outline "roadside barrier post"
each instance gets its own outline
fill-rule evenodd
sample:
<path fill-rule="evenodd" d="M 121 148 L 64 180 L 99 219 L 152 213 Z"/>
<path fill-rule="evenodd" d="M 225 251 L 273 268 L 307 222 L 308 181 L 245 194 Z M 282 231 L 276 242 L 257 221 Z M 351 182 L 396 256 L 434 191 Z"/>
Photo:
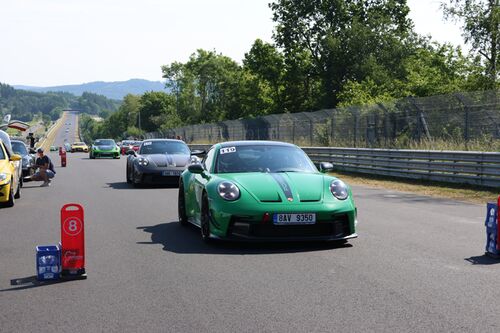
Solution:
<path fill-rule="evenodd" d="M 84 225 L 84 208 L 80 205 L 75 203 L 71 203 L 63 206 L 61 210 L 61 258 L 62 274 L 64 277 L 77 278 L 86 278 L 85 263 Z"/>
<path fill-rule="evenodd" d="M 485 224 L 486 228 L 486 254 L 490 255 L 496 258 L 500 256 L 500 234 L 498 228 L 500 221 L 500 209 L 499 211 L 500 203 L 500 196 L 496 203 L 487 203 L 487 211 Z"/>

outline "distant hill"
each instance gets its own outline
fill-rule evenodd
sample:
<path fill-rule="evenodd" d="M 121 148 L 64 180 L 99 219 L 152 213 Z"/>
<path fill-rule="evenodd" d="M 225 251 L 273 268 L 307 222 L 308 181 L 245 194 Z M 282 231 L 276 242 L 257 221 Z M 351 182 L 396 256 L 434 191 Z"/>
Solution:
<path fill-rule="evenodd" d="M 121 103 L 121 101 L 108 98 L 102 95 L 86 92 L 80 96 L 76 96 L 70 93 L 64 92 L 41 92 L 16 89 L 6 84 L 0 83 L 0 120 L 6 115 L 11 114 L 13 119 L 29 122 L 33 120 L 36 116 L 44 118 L 44 120 L 55 120 L 59 118 L 62 110 L 70 108 L 92 115 L 97 115 L 104 118 L 109 114 L 117 110 Z"/>
<path fill-rule="evenodd" d="M 71 85 L 47 87 L 39 87 L 16 85 L 14 88 L 39 92 L 67 92 L 80 97 L 85 92 L 89 92 L 105 96 L 110 99 L 121 100 L 126 95 L 130 93 L 139 95 L 149 91 L 166 91 L 164 83 L 157 81 L 151 81 L 140 79 L 130 79 L 132 80 L 117 82 L 103 82 L 101 81 L 86 83 L 78 85 Z"/>

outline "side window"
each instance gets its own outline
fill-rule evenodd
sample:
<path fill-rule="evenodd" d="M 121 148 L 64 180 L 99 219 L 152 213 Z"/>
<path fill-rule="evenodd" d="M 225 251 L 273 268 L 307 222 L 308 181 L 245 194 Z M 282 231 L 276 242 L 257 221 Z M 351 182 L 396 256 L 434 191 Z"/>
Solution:
<path fill-rule="evenodd" d="M 211 148 L 209 151 L 202 162 L 202 164 L 206 171 L 207 169 L 209 172 L 212 165 L 215 153 L 215 149 Z"/>

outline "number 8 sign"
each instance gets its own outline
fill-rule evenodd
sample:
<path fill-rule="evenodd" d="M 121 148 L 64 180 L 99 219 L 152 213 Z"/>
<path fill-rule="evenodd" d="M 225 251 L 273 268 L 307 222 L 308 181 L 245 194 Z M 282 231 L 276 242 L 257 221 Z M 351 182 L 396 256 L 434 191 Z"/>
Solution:
<path fill-rule="evenodd" d="M 82 224 L 81 220 L 75 217 L 73 217 L 66 219 L 63 223 L 63 231 L 67 234 L 71 236 L 75 236 L 79 234 L 81 232 L 83 224 Z"/>
<path fill-rule="evenodd" d="M 85 259 L 84 236 L 84 210 L 82 206 L 78 204 L 72 203 L 63 206 L 61 210 L 61 255 L 62 275 L 80 275 L 85 274 Z"/>

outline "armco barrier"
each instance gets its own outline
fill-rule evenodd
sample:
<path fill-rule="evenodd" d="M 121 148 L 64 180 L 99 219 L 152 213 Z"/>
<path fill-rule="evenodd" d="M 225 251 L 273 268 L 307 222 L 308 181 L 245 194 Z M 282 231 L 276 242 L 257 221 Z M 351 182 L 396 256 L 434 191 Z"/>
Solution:
<path fill-rule="evenodd" d="M 309 156 L 313 162 L 318 163 L 322 161 L 331 162 L 336 170 L 357 173 L 412 179 L 475 185 L 496 188 L 500 188 L 500 153 L 488 152 L 446 151 L 416 150 L 403 150 L 356 148 L 307 147 L 303 149 Z M 193 148 L 208 150 L 212 145 L 189 145 Z"/>

